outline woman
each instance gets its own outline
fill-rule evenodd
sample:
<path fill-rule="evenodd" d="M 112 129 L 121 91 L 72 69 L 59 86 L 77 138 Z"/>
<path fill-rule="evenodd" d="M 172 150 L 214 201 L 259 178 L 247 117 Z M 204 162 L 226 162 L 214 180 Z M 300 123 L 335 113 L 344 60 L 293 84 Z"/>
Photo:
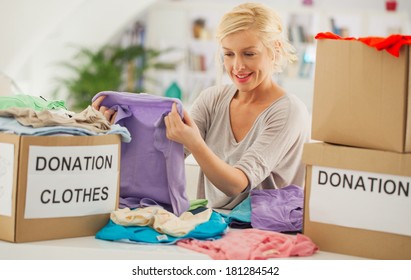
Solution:
<path fill-rule="evenodd" d="M 193 104 L 189 115 L 185 110 L 183 121 L 174 104 L 169 115 L 165 117 L 168 138 L 184 145 L 187 152 L 191 153 L 199 164 L 201 171 L 197 194 L 199 198 L 206 198 L 209 202 L 208 206 L 214 208 L 231 209 L 248 196 L 250 190 L 255 188 L 262 189 L 280 188 L 291 184 L 303 186 L 305 172 L 301 159 L 303 144 L 309 140 L 308 112 L 302 102 L 294 96 L 288 94 L 272 80 L 272 75 L 281 71 L 286 64 L 295 60 L 294 50 L 284 37 L 280 19 L 269 7 L 255 3 L 246 3 L 238 6 L 223 16 L 217 31 L 217 37 L 222 49 L 224 68 L 234 84 L 214 86 L 203 91 Z M 93 105 L 105 113 L 107 118 L 111 117 L 113 112 L 99 106 L 101 100 L 96 100 Z"/>

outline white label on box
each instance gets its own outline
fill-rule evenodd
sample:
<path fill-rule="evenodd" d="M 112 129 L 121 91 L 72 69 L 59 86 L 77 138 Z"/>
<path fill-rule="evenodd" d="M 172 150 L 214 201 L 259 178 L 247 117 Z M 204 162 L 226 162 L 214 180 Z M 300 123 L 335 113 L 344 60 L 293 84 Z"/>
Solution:
<path fill-rule="evenodd" d="M 13 182 L 14 160 L 14 144 L 6 143 L 0 143 L 0 215 L 7 216 L 12 216 L 12 192 Z"/>
<path fill-rule="evenodd" d="M 43 218 L 62 217 L 81 216 L 108 213 L 116 209 L 117 188 L 119 172 L 118 167 L 118 145 L 97 145 L 95 146 L 29 146 L 29 155 L 26 200 L 26 205 L 24 217 L 28 219 L 33 218 Z"/>
<path fill-rule="evenodd" d="M 386 174 L 366 172 L 342 169 L 313 166 L 312 171 L 311 189 L 309 205 L 309 213 L 311 221 L 369 230 L 385 232 L 411 236 L 411 177 L 399 176 Z"/>

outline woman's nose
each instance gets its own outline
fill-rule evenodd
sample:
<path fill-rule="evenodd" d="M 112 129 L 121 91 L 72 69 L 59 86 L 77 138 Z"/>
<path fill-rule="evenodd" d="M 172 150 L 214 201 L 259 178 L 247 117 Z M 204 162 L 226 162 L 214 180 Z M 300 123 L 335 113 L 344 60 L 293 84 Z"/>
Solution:
<path fill-rule="evenodd" d="M 243 60 L 239 57 L 237 57 L 234 62 L 234 69 L 238 71 L 239 70 L 243 69 L 245 65 L 244 64 Z"/>

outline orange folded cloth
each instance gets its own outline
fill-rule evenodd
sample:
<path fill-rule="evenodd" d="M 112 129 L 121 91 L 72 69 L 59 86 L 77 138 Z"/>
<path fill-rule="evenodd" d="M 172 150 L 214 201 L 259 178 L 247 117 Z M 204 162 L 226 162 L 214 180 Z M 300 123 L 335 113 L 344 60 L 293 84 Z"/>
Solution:
<path fill-rule="evenodd" d="M 385 50 L 392 55 L 398 58 L 400 50 L 403 45 L 411 45 L 411 36 L 398 34 L 394 34 L 387 37 L 361 37 L 357 39 L 352 37 L 343 38 L 331 32 L 324 32 L 316 34 L 315 39 L 323 39 L 346 40 L 357 40 L 371 47 L 373 47 L 380 51 Z"/>

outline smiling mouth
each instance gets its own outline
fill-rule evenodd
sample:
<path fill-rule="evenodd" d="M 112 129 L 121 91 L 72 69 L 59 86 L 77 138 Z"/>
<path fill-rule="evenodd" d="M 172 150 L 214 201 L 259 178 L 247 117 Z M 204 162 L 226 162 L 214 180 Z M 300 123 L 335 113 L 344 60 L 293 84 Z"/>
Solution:
<path fill-rule="evenodd" d="M 248 73 L 250 74 L 240 74 L 242 75 L 236 74 L 235 76 L 239 79 L 244 79 L 252 75 L 252 73 Z"/>

